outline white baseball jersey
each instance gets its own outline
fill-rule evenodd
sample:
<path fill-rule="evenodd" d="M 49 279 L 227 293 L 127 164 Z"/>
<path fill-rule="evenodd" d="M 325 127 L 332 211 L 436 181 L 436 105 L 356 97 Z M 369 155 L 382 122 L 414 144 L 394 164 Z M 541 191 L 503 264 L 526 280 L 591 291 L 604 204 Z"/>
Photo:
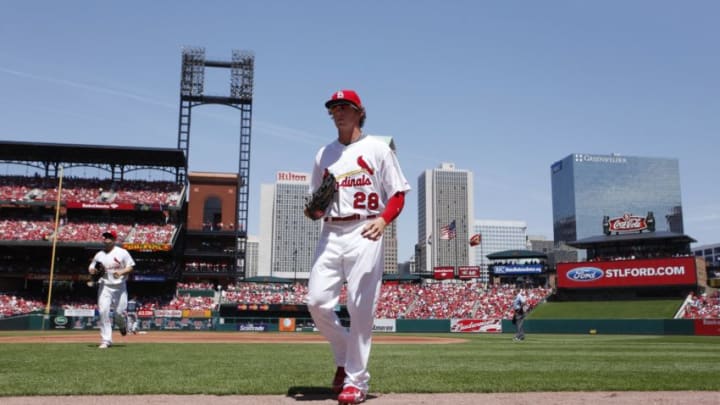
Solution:
<path fill-rule="evenodd" d="M 122 270 L 130 266 L 134 267 L 135 263 L 128 251 L 123 248 L 115 245 L 110 252 L 106 252 L 103 250 L 99 251 L 94 257 L 90 267 L 94 269 L 94 263 L 97 261 L 102 263 L 106 270 L 106 272 L 99 282 L 108 286 L 115 285 L 120 285 L 126 281 L 127 276 L 123 276 L 119 278 L 114 278 L 114 273 Z"/>
<path fill-rule="evenodd" d="M 321 148 L 316 156 L 310 184 L 310 192 L 318 188 L 322 181 L 326 169 L 336 177 L 338 184 L 338 189 L 333 202 L 325 213 L 326 217 L 345 217 L 356 214 L 365 216 L 382 214 L 388 198 L 398 192 L 409 192 L 410 187 L 401 170 L 395 154 L 386 143 L 381 140 L 363 134 L 360 139 L 348 145 L 343 145 L 337 140 Z"/>

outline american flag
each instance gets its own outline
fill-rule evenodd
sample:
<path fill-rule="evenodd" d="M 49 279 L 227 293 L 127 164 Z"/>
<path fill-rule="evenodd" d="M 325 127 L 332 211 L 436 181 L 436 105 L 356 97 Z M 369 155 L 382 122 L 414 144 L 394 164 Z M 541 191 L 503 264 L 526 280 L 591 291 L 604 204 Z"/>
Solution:
<path fill-rule="evenodd" d="M 447 226 L 443 226 L 440 231 L 441 231 L 440 239 L 449 240 L 454 239 L 456 236 L 456 224 L 455 220 L 453 220 Z"/>

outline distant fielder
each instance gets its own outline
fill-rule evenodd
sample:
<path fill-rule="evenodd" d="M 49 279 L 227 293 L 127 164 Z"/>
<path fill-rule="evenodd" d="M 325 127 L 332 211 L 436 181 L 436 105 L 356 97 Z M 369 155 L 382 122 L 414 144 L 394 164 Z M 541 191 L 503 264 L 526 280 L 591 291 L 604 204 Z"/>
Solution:
<path fill-rule="evenodd" d="M 102 234 L 104 246 L 102 250 L 96 253 L 88 269 L 90 274 L 94 275 L 100 268 L 104 269 L 104 273 L 98 282 L 98 304 L 101 340 L 100 349 L 106 349 L 112 345 L 112 321 L 109 317 L 110 309 L 114 309 L 115 319 L 123 336 L 127 334 L 127 293 L 126 280 L 136 264 L 128 251 L 121 247 L 114 245 L 118 234 L 113 230 L 108 230 Z"/>
<path fill-rule="evenodd" d="M 386 226 L 398 216 L 404 205 L 405 193 L 411 189 L 401 170 L 395 154 L 386 143 L 363 134 L 361 130 L 367 115 L 358 94 L 350 89 L 335 92 L 325 105 L 338 131 L 337 139 L 319 150 L 316 156 L 312 173 L 310 191 L 320 199 L 329 194 L 331 198 L 327 207 L 309 201 L 304 214 L 313 219 L 323 219 L 323 224 L 309 281 L 307 301 L 309 310 L 318 329 L 330 343 L 337 367 L 332 390 L 338 394 L 339 404 L 358 404 L 366 399 L 369 379 L 368 362 L 371 346 L 373 319 L 384 268 L 383 234 Z M 341 325 L 335 312 L 342 286 L 347 281 L 347 307 L 351 322 L 349 330 Z M 322 187 L 334 187 L 329 193 Z M 334 176 L 336 181 L 327 181 L 329 176 Z"/>

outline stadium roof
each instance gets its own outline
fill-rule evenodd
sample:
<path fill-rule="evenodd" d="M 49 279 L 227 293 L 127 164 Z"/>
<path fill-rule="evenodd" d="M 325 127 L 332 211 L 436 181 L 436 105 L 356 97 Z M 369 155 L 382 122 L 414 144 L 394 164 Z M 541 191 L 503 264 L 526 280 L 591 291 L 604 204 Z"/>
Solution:
<path fill-rule="evenodd" d="M 527 250 L 507 250 L 493 253 L 486 256 L 489 259 L 493 260 L 504 259 L 527 258 L 547 258 L 547 255 L 544 253 L 535 251 Z"/>
<path fill-rule="evenodd" d="M 71 144 L 0 141 L 0 161 L 20 161 L 25 162 L 99 164 L 151 166 L 178 167 L 185 167 L 186 160 L 183 150 L 171 148 L 159 148 L 112 146 Z"/>
<path fill-rule="evenodd" d="M 657 232 L 650 232 L 610 235 L 598 235 L 575 241 L 567 242 L 567 245 L 580 249 L 596 248 L 621 244 L 624 245 L 630 242 L 639 243 L 637 242 L 658 243 L 660 242 L 672 244 L 681 243 L 693 243 L 697 241 L 685 234 L 666 231 L 661 231 Z"/>

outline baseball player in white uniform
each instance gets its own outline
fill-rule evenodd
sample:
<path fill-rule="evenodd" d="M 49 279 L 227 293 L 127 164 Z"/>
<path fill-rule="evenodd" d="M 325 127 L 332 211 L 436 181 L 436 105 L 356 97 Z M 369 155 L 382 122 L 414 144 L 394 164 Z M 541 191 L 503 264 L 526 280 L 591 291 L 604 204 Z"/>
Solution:
<path fill-rule="evenodd" d="M 115 318 L 122 335 L 127 334 L 127 292 L 126 281 L 129 275 L 133 270 L 135 263 L 128 251 L 121 247 L 114 245 L 118 235 L 113 229 L 102 233 L 104 248 L 95 255 L 88 269 L 91 275 L 96 273 L 96 263 L 102 263 L 106 271 L 99 281 L 98 294 L 98 304 L 101 340 L 100 349 L 106 349 L 112 345 L 112 321 L 109 316 L 110 308 L 114 308 Z"/>
<path fill-rule="evenodd" d="M 307 304 L 315 325 L 323 336 L 330 342 L 337 368 L 332 390 L 338 394 L 339 404 L 356 404 L 365 401 L 369 382 L 368 362 L 371 346 L 373 319 L 384 268 L 383 233 L 386 226 L 399 215 L 404 205 L 405 194 L 410 188 L 394 153 L 387 144 L 375 138 L 364 135 L 361 130 L 367 115 L 357 92 L 350 90 L 336 91 L 325 105 L 338 130 L 338 138 L 318 151 L 311 176 L 310 193 L 319 187 L 324 175 L 333 174 L 337 180 L 337 190 L 333 201 L 326 211 L 308 286 Z M 347 282 L 347 308 L 351 320 L 349 330 L 342 326 L 335 312 L 343 282 Z"/>

